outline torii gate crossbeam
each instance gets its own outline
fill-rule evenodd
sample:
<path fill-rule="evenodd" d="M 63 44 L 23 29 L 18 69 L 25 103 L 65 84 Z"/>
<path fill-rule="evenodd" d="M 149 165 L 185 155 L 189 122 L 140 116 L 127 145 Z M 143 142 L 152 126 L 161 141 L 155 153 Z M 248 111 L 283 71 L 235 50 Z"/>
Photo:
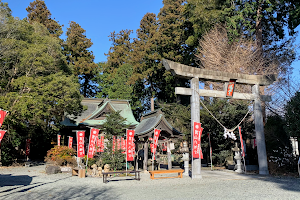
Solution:
<path fill-rule="evenodd" d="M 214 81 L 221 82 L 229 82 L 230 79 L 235 79 L 237 83 L 244 84 L 252 86 L 252 94 L 244 93 L 235 93 L 231 98 L 235 99 L 239 99 L 254 100 L 254 107 L 255 129 L 257 144 L 257 148 L 259 168 L 259 174 L 269 174 L 268 167 L 266 151 L 264 131 L 262 110 L 261 105 L 261 101 L 271 101 L 271 97 L 269 96 L 259 94 L 259 86 L 266 86 L 271 84 L 277 79 L 277 75 L 250 75 L 234 73 L 206 70 L 188 66 L 174 62 L 164 59 L 163 64 L 167 70 L 171 71 L 171 73 L 175 76 L 183 78 L 190 79 L 190 88 L 186 88 L 178 87 L 175 88 L 175 93 L 183 95 L 191 95 L 191 119 L 192 125 L 191 130 L 193 130 L 193 121 L 200 122 L 200 96 L 217 97 L 226 98 L 225 92 L 219 91 L 209 90 L 205 90 L 199 89 L 199 79 L 204 80 Z M 202 178 L 201 171 L 201 159 L 193 159 L 192 178 Z M 199 97 L 198 92 L 200 95 Z"/>

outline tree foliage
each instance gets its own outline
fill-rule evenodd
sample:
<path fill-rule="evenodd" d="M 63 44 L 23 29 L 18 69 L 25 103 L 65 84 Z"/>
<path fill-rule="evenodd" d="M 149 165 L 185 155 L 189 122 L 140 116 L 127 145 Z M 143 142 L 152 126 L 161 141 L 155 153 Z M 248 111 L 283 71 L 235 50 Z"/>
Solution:
<path fill-rule="evenodd" d="M 286 125 L 287 131 L 290 136 L 300 138 L 300 120 L 299 122 L 300 116 L 300 93 L 299 91 L 295 93 L 295 96 L 290 99 L 287 103 L 286 108 L 285 106 L 285 111 Z"/>
<path fill-rule="evenodd" d="M 53 36 L 57 37 L 57 38 L 63 33 L 62 28 L 58 23 L 58 22 L 51 18 L 51 14 L 43 0 L 36 0 L 32 2 L 31 2 L 29 6 L 26 9 L 28 13 L 28 20 L 31 24 L 35 22 L 37 22 L 43 24 Z"/>
<path fill-rule="evenodd" d="M 71 70 L 65 63 L 66 57 L 63 55 L 60 38 L 54 37 L 44 25 L 35 21 L 29 23 L 25 20 L 20 20 L 11 16 L 10 11 L 6 4 L 0 3 L 1 25 L 0 34 L 0 78 L 1 82 L 0 93 L 0 108 L 10 111 L 4 123 L 3 128 L 8 130 L 2 142 L 3 146 L 17 148 L 20 154 L 25 144 L 25 138 L 31 137 L 32 141 L 36 142 L 33 146 L 33 150 L 36 143 L 40 145 L 37 152 L 43 154 L 44 150 L 48 150 L 45 145 L 41 144 L 44 139 L 49 145 L 54 133 L 58 131 L 61 120 L 65 113 L 73 114 L 77 115 L 82 110 L 78 79 L 72 75 Z"/>
<path fill-rule="evenodd" d="M 81 92 L 85 97 L 89 97 L 93 96 L 98 91 L 95 91 L 96 87 L 93 87 L 93 83 L 95 75 L 95 69 L 97 68 L 97 64 L 94 61 L 94 57 L 93 52 L 88 50 L 92 45 L 91 39 L 86 38 L 86 31 L 77 23 L 73 21 L 69 22 L 70 27 L 67 30 L 67 38 L 63 45 L 64 49 L 64 52 L 67 57 L 67 62 L 71 67 L 73 71 L 74 75 L 79 76 L 81 87 Z"/>

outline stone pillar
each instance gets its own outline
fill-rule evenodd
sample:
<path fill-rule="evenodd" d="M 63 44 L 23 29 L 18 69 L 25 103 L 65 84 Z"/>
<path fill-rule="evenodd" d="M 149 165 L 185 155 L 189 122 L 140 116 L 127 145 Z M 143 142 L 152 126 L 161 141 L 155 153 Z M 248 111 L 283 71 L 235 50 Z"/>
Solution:
<path fill-rule="evenodd" d="M 143 169 L 145 173 L 147 171 L 148 157 L 148 142 L 145 142 L 144 145 L 144 154 Z"/>
<path fill-rule="evenodd" d="M 267 158 L 266 150 L 265 139 L 263 121 L 263 116 L 262 111 L 261 102 L 259 94 L 259 85 L 254 85 L 252 88 L 252 92 L 255 96 L 254 109 L 255 131 L 256 135 L 257 147 L 258 160 L 259 168 L 259 174 L 265 175 L 269 175 Z"/>
<path fill-rule="evenodd" d="M 168 141 L 167 144 L 167 151 L 168 165 L 168 169 L 172 169 L 172 165 L 171 154 L 170 145 L 170 141 Z"/>
<path fill-rule="evenodd" d="M 191 136 L 193 132 L 193 122 L 200 122 L 200 97 L 198 93 L 197 92 L 199 89 L 199 78 L 192 78 L 190 82 L 190 86 L 192 90 L 191 103 Z M 192 179 L 195 178 L 202 178 L 201 171 L 201 160 L 200 158 L 194 159 L 193 157 L 192 162 Z M 191 137 L 191 149 L 193 149 L 193 137 Z"/>

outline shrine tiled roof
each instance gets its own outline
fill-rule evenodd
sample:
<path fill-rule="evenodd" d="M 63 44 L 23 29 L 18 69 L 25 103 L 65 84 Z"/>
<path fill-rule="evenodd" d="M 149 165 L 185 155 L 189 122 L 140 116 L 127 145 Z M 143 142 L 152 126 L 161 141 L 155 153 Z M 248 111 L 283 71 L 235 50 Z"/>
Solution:
<path fill-rule="evenodd" d="M 135 129 L 135 136 L 141 137 L 146 136 L 152 135 L 155 128 L 159 128 L 162 129 L 167 132 L 173 137 L 180 136 L 182 136 L 182 134 L 173 127 L 172 126 L 165 118 L 163 112 L 160 110 L 155 110 L 157 111 L 153 111 L 142 116 L 141 120 L 139 124 Z"/>
<path fill-rule="evenodd" d="M 135 119 L 132 112 L 131 107 L 128 100 L 116 100 L 106 99 L 90 98 L 86 98 L 81 102 L 85 109 L 79 116 L 74 116 L 70 115 L 66 116 L 64 120 L 61 124 L 65 125 L 66 126 L 76 126 L 80 125 L 93 126 L 97 126 L 101 125 L 105 122 L 106 114 L 108 114 L 112 111 L 120 111 L 120 115 L 127 120 L 124 122 L 128 125 L 136 126 L 140 123 L 135 120 Z"/>

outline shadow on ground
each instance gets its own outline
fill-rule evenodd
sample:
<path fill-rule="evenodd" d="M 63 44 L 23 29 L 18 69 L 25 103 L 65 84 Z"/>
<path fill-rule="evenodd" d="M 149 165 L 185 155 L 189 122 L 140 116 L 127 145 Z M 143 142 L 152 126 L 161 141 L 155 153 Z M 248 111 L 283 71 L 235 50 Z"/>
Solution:
<path fill-rule="evenodd" d="M 26 186 L 30 184 L 32 180 L 33 177 L 31 177 L 27 175 L 22 175 L 14 176 L 10 174 L 3 174 L 5 175 L 0 175 L 0 187 L 7 186 L 15 186 L 22 185 Z"/>

